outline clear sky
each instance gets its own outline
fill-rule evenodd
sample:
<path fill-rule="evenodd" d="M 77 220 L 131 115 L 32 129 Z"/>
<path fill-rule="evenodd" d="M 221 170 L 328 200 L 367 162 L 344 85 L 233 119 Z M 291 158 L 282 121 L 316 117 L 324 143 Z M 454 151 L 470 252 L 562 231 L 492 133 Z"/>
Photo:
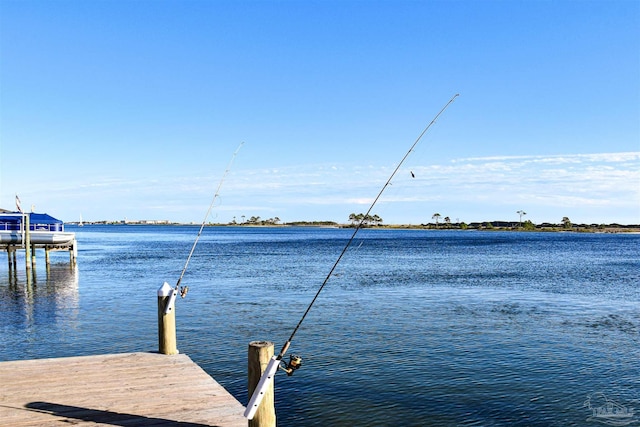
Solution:
<path fill-rule="evenodd" d="M 235 149 L 244 142 L 224 182 L 209 222 L 224 222 L 252 217 L 347 222 L 349 214 L 364 212 L 424 127 L 456 92 L 460 95 L 416 147 L 372 211 L 388 223 L 427 223 L 436 212 L 455 221 L 518 220 L 517 210 L 527 211 L 526 220 L 559 223 L 566 215 L 573 223 L 640 223 L 640 1 L 580 1 L 238 1 L 0 0 L 0 207 L 14 210 L 16 193 L 24 206 L 69 221 L 159 219 L 200 223 Z"/>

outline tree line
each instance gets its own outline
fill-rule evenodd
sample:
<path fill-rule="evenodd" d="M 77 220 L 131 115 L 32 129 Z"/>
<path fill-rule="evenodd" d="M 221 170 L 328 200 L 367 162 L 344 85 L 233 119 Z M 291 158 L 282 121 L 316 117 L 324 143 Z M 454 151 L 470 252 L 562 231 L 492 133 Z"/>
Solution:
<path fill-rule="evenodd" d="M 535 224 L 530 220 L 522 220 L 527 213 L 520 210 L 515 213 L 519 215 L 518 220 L 510 221 L 490 221 L 465 223 L 456 219 L 454 223 L 449 216 L 443 216 L 436 212 L 431 217 L 434 222 L 408 226 L 412 228 L 475 230 L 499 230 L 550 231 L 605 231 L 609 232 L 628 231 L 640 231 L 638 224 L 626 226 L 618 224 L 575 224 L 565 215 L 558 224 L 548 223 Z M 348 218 L 349 224 L 342 225 L 332 221 L 299 221 L 282 223 L 279 217 L 263 219 L 259 216 L 252 216 L 247 219 L 243 214 L 240 222 L 234 217 L 228 225 L 238 225 L 271 226 L 285 225 L 292 226 L 319 226 L 342 227 L 346 226 L 353 227 L 361 223 L 363 227 L 378 226 L 383 226 L 383 219 L 376 214 L 367 216 L 363 213 L 351 213 Z M 211 223 L 208 225 L 225 225 Z M 394 227 L 393 224 L 385 227 Z"/>
<path fill-rule="evenodd" d="M 372 225 L 377 226 L 383 224 L 383 219 L 376 214 L 374 215 L 366 215 L 362 213 L 356 214 L 352 212 L 349 216 L 349 221 L 352 226 L 362 223 L 364 225 Z"/>

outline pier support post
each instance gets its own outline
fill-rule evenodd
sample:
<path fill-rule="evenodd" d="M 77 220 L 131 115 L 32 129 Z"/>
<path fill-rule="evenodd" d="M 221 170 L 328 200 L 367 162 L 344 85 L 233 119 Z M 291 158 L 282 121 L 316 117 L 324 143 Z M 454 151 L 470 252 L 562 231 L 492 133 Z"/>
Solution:
<path fill-rule="evenodd" d="M 69 249 L 70 259 L 70 264 L 72 267 L 76 265 L 77 253 L 77 243 L 76 239 L 74 239 L 72 245 L 73 246 Z"/>
<path fill-rule="evenodd" d="M 27 276 L 30 276 L 32 265 L 31 251 L 30 230 L 30 217 L 27 213 L 23 216 L 24 220 L 23 222 L 24 228 L 24 235 L 25 257 L 25 265 L 27 273 Z"/>
<path fill-rule="evenodd" d="M 34 278 L 31 252 L 32 248 L 31 244 L 30 227 L 30 214 L 24 214 L 23 219 L 24 217 L 23 225 L 24 223 L 24 236 L 25 258 L 26 275 L 27 283 L 30 284 L 33 282 Z"/>
<path fill-rule="evenodd" d="M 174 291 L 166 281 L 159 289 L 157 293 L 158 297 L 158 321 L 159 353 L 169 355 L 178 354 L 176 336 L 175 307 L 175 298 L 172 302 L 171 296 Z M 169 312 L 165 314 L 166 306 L 171 303 L 173 306 Z"/>
<path fill-rule="evenodd" d="M 261 377 L 274 354 L 274 343 L 267 341 L 253 341 L 249 343 L 248 354 L 248 396 L 251 397 Z M 252 420 L 248 421 L 248 427 L 276 427 L 276 418 L 274 400 L 274 380 L 266 391 L 261 403 Z"/>

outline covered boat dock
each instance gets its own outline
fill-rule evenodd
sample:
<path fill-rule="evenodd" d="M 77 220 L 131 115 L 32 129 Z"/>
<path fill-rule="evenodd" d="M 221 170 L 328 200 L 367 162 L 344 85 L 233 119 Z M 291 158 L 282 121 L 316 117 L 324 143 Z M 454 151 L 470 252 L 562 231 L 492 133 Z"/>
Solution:
<path fill-rule="evenodd" d="M 30 213 L 16 212 L 0 209 L 0 250 L 7 251 L 8 257 L 9 271 L 17 269 L 17 260 L 16 251 L 25 249 L 25 262 L 27 270 L 31 270 L 35 264 L 36 254 L 36 249 L 44 249 L 46 265 L 50 264 L 49 252 L 54 251 L 69 251 L 71 265 L 75 265 L 77 254 L 77 244 L 74 233 L 64 232 L 64 222 L 44 213 Z"/>

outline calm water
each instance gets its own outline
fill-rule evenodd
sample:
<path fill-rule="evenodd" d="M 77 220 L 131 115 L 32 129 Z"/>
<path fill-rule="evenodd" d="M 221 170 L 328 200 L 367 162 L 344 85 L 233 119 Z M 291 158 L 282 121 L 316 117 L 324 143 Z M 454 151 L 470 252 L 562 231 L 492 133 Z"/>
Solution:
<path fill-rule="evenodd" d="M 637 415 L 617 420 L 640 426 L 640 235 L 402 230 L 362 230 L 295 337 L 289 353 L 303 356 L 303 367 L 293 376 L 279 375 L 276 380 L 276 407 L 279 426 L 419 426 L 468 425 L 491 426 L 564 426 L 597 424 L 611 419 L 593 416 L 593 409 L 610 399 Z M 26 286 L 21 258 L 17 275 L 10 277 L 6 261 L 0 262 L 0 307 L 2 312 L 0 360 L 157 350 L 156 292 L 165 280 L 174 286 L 199 227 L 87 226 L 75 229 L 79 244 L 78 269 L 70 270 L 67 253 L 53 253 L 51 270 L 47 273 L 40 252 L 35 285 Z M 191 288 L 186 298 L 177 302 L 178 346 L 246 405 L 246 351 L 250 340 L 272 340 L 279 351 L 342 249 L 352 230 L 303 228 L 222 228 L 205 229 L 183 282 Z"/>

